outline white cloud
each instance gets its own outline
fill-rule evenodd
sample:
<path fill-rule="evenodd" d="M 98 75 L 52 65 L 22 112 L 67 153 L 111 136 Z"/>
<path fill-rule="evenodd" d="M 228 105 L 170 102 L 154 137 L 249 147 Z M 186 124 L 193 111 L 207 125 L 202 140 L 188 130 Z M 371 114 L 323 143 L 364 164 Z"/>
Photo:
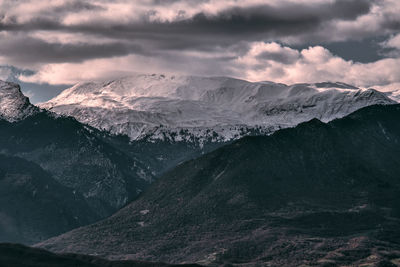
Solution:
<path fill-rule="evenodd" d="M 400 34 L 399 34 L 392 36 L 390 39 L 382 43 L 383 47 L 390 48 L 394 48 L 400 50 Z"/>
<path fill-rule="evenodd" d="M 60 84 L 72 84 L 80 82 L 100 80 L 107 80 L 128 75 L 134 73 L 163 73 L 207 75 L 211 76 L 216 75 L 233 75 L 232 66 L 227 65 L 223 62 L 218 61 L 218 57 L 232 56 L 229 52 L 215 55 L 209 53 L 189 52 L 171 52 L 167 54 L 157 55 L 156 53 L 153 57 L 130 54 L 132 55 L 118 57 L 88 60 L 81 63 L 63 63 L 47 64 L 36 69 L 36 74 L 28 76 L 19 76 L 20 80 L 25 82 L 40 83 L 46 83 L 55 85 Z"/>
<path fill-rule="evenodd" d="M 366 64 L 358 63 L 347 61 L 339 57 L 334 55 L 326 49 L 320 46 L 314 46 L 300 51 L 274 43 L 269 43 L 255 42 L 249 52 L 236 60 L 237 71 L 241 70 L 244 74 L 244 78 L 254 81 L 268 80 L 290 84 L 306 82 L 340 81 L 363 87 L 377 87 L 383 90 L 386 88 L 392 88 L 396 83 L 400 83 L 400 69 L 397 67 L 400 63 L 400 59 L 396 58 L 389 58 Z M 258 56 L 262 53 L 267 53 L 273 51 L 277 51 L 283 54 L 288 54 L 297 55 L 297 59 L 290 64 L 283 63 L 272 59 L 260 59 Z"/>
<path fill-rule="evenodd" d="M 80 82 L 101 80 L 105 80 L 127 75 L 131 74 L 132 66 L 131 62 L 137 62 L 135 56 L 127 56 L 125 57 L 121 57 L 109 59 L 100 59 L 88 60 L 82 63 L 70 63 L 46 64 L 39 68 L 36 74 L 29 76 L 20 76 L 19 79 L 24 82 L 41 83 L 46 83 L 54 85 L 61 84 L 74 84 Z"/>
<path fill-rule="evenodd" d="M 27 0 L 16 1 L 10 0 L 0 1 L 0 22 L 23 24 L 38 20 L 58 21 L 65 26 L 80 25 L 104 25 L 108 26 L 129 24 L 144 21 L 171 22 L 191 18 L 195 15 L 202 12 L 209 15 L 213 15 L 230 8 L 245 8 L 260 5 L 267 5 L 279 7 L 291 5 L 304 5 L 312 11 L 313 5 L 333 3 L 334 0 L 249 0 L 244 1 L 232 0 L 183 0 L 177 1 L 157 0 L 138 0 L 134 1 L 120 0 L 111 1 L 97 0 L 90 1 L 86 3 L 100 8 L 94 9 L 77 8 L 73 10 L 67 9 L 68 5 L 79 2 L 83 5 L 84 1 L 55 0 L 51 1 Z M 290 36 L 283 36 L 278 40 L 293 44 L 307 42 L 311 38 L 317 41 L 338 41 L 350 39 L 358 39 L 375 35 L 394 32 L 396 30 L 390 29 L 383 30 L 382 25 L 389 19 L 395 21 L 400 19 L 400 6 L 397 0 L 383 0 L 375 2 L 370 12 L 353 20 L 334 20 L 326 23 L 314 31 Z M 291 17 L 296 15 L 295 9 Z"/>
<path fill-rule="evenodd" d="M 22 76 L 21 80 L 27 82 L 58 84 L 71 84 L 83 81 L 105 80 L 128 75 L 134 72 L 143 72 L 147 73 L 160 72 L 205 75 L 228 75 L 253 81 L 260 81 L 267 80 L 289 84 L 307 82 L 340 81 L 362 87 L 375 87 L 381 90 L 395 89 L 400 83 L 400 58 L 389 58 L 366 64 L 347 61 L 333 54 L 322 46 L 314 46 L 301 50 L 294 49 L 275 43 L 254 42 L 246 54 L 236 57 L 227 62 L 217 62 L 213 56 L 204 57 L 201 53 L 183 53 L 171 54 L 167 57 L 148 57 L 132 55 L 107 59 L 99 59 L 89 60 L 82 63 L 71 63 L 49 64 L 45 65 L 33 76 Z M 230 52 L 222 56 L 233 56 Z"/>
<path fill-rule="evenodd" d="M 240 45 L 241 39 L 229 38 L 215 43 L 213 47 L 199 46 L 200 41 L 207 44 L 219 37 L 215 35 L 198 37 L 195 30 L 185 49 L 178 49 L 186 40 L 186 36 L 161 35 L 156 30 L 153 36 L 146 30 L 131 33 L 130 39 L 117 29 L 114 35 L 108 33 L 116 26 L 133 25 L 139 21 L 171 22 L 190 18 L 201 12 L 212 15 L 233 7 L 250 7 L 265 4 L 276 6 L 283 6 L 295 3 L 307 5 L 333 3 L 335 0 L 249 0 L 245 1 L 231 0 L 188 0 L 184 1 L 160 0 L 118 0 L 114 1 L 96 0 L 86 2 L 99 8 L 81 8 L 72 12 L 68 7 L 73 1 L 62 0 L 46 1 L 31 0 L 9 1 L 0 1 L 0 23 L 15 25 L 26 23 L 24 31 L 6 32 L 1 33 L 3 49 L 7 43 L 10 49 L 17 49 L 15 43 L 27 36 L 51 44 L 58 44 L 65 49 L 70 44 L 111 44 L 115 42 L 128 46 L 141 40 L 140 45 L 146 53 L 132 54 L 136 51 L 127 49 L 126 55 L 102 53 L 83 62 L 75 63 L 76 57 L 69 56 L 63 57 L 64 62 L 50 64 L 45 62 L 55 62 L 53 52 L 49 61 L 38 61 L 36 57 L 32 57 L 23 44 L 17 54 L 25 54 L 14 61 L 10 54 L 4 53 L 0 57 L 0 62 L 34 69 L 38 72 L 32 76 L 21 76 L 21 81 L 54 84 L 69 84 L 84 81 L 111 79 L 134 72 L 167 72 L 203 75 L 228 75 L 255 81 L 264 80 L 287 83 L 330 81 L 341 81 L 364 87 L 374 86 L 382 90 L 400 85 L 399 54 L 391 53 L 389 58 L 366 64 L 349 61 L 334 55 L 322 46 L 314 45 L 302 50 L 297 50 L 278 43 L 297 44 L 353 40 L 396 33 L 395 24 L 400 20 L 400 6 L 398 0 L 386 0 L 374 1 L 371 11 L 352 20 L 336 19 L 323 22 L 314 29 L 300 33 L 281 35 L 277 34 L 272 42 L 266 43 L 264 33 L 248 40 L 259 40 L 249 43 L 248 51 L 244 48 L 236 49 L 228 46 Z M 59 28 L 46 27 L 30 30 L 29 24 L 40 20 L 60 23 Z M 394 35 L 384 43 L 384 47 L 400 50 L 400 34 Z M 102 26 L 102 34 L 90 29 L 98 25 Z M 57 57 L 62 50 L 55 49 Z M 32 60 L 23 63 L 20 58 Z M 292 9 L 293 14 L 295 18 L 297 10 Z M 82 27 L 68 27 L 73 25 Z M 74 53 L 80 52 L 76 48 Z M 165 41 L 165 46 L 160 45 Z"/>
<path fill-rule="evenodd" d="M 12 73 L 11 69 L 6 67 L 0 67 L 0 80 L 7 80 L 9 78 Z"/>

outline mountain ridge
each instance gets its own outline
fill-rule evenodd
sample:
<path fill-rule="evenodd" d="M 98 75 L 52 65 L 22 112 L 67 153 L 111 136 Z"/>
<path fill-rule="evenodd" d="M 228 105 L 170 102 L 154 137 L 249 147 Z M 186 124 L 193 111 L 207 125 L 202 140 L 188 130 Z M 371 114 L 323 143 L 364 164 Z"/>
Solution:
<path fill-rule="evenodd" d="M 227 77 L 209 77 L 154 74 L 150 75 L 137 74 L 132 76 L 106 82 L 92 83 L 80 83 L 66 90 L 56 97 L 39 106 L 57 113 L 72 116 L 78 120 L 99 129 L 107 130 L 115 134 L 126 134 L 133 140 L 164 140 L 196 142 L 200 144 L 207 142 L 231 141 L 250 134 L 268 134 L 280 128 L 290 127 L 316 117 L 325 122 L 348 114 L 362 107 L 374 104 L 392 104 L 396 103 L 384 94 L 372 89 L 362 89 L 342 83 L 324 83 L 287 85 L 268 82 L 254 83 Z"/>
<path fill-rule="evenodd" d="M 371 265 L 388 264 L 400 258 L 400 248 L 398 231 L 400 214 L 400 166 L 398 156 L 400 152 L 400 105 L 376 105 L 361 109 L 341 119 L 337 119 L 326 124 L 316 119 L 301 124 L 293 128 L 280 130 L 269 136 L 245 137 L 194 160 L 190 160 L 178 166 L 161 177 L 138 199 L 105 220 L 70 232 L 38 244 L 38 246 L 57 252 L 95 253 L 111 258 L 125 258 L 171 262 L 194 262 L 211 265 L 234 264 L 246 266 L 270 265 L 275 266 L 324 265 Z"/>

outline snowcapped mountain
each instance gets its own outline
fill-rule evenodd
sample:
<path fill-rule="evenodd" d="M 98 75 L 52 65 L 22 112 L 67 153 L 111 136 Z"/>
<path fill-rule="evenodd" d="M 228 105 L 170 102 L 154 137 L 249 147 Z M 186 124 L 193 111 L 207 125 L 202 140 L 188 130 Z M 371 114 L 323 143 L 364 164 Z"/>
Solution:
<path fill-rule="evenodd" d="M 5 82 L 0 80 L 0 119 L 4 119 L 10 122 L 16 121 L 27 117 L 38 112 L 39 108 L 31 104 L 28 98 L 22 94 L 21 90 L 19 85 L 11 82 Z"/>
<path fill-rule="evenodd" d="M 279 128 L 290 127 L 313 118 L 317 118 L 325 122 L 344 116 L 362 107 L 375 104 L 390 104 L 397 103 L 384 94 L 372 89 L 362 89 L 342 83 L 295 84 L 290 86 L 269 82 L 258 82 L 254 83 L 226 77 L 206 77 L 147 74 L 137 74 L 132 76 L 105 82 L 80 83 L 66 90 L 56 97 L 40 106 L 60 114 L 72 116 L 79 121 L 100 129 L 104 129 L 116 134 L 126 134 L 133 140 L 163 140 L 168 139 L 176 141 L 228 141 L 252 133 L 268 133 Z"/>
<path fill-rule="evenodd" d="M 23 95 L 18 84 L 0 81 L 0 155 L 15 157 L 37 164 L 41 168 L 62 186 L 69 188 L 84 199 L 97 218 L 108 216 L 134 198 L 148 186 L 154 177 L 149 167 L 134 155 L 130 155 L 113 145 L 110 140 L 113 137 L 81 123 L 71 117 L 59 116 L 54 113 L 41 109 L 31 104 L 28 97 Z M 128 142 L 121 141 L 119 147 L 126 147 Z M 0 169 L 0 181 L 2 173 Z"/>
<path fill-rule="evenodd" d="M 400 88 L 399 90 L 391 91 L 393 92 L 388 92 L 388 94 L 389 98 L 390 98 L 398 102 L 400 102 Z"/>

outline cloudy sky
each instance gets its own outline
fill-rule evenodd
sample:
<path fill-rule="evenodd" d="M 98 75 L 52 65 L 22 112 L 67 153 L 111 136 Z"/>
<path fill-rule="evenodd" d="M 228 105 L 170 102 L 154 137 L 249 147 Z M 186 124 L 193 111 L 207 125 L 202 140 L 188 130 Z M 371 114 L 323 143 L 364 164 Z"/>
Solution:
<path fill-rule="evenodd" d="M 56 95 L 63 89 L 76 82 L 113 79 L 133 72 L 156 73 L 176 73 L 215 76 L 224 75 L 255 81 L 267 80 L 289 84 L 303 82 L 340 81 L 363 87 L 372 87 L 382 90 L 400 89 L 400 0 L 392 0 L 111 0 L 77 1 L 55 0 L 51 1 L 35 0 L 0 0 L 0 78 L 21 82 L 24 90 L 35 102 L 44 101 Z"/>

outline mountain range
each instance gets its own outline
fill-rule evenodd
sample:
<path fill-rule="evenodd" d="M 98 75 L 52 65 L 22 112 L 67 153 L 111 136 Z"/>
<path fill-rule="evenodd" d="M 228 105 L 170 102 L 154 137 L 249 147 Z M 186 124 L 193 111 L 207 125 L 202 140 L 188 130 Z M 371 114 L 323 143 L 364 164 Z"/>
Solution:
<path fill-rule="evenodd" d="M 0 82 L 0 101 L 2 105 L 0 109 L 0 154 L 4 162 L 0 166 L 2 177 L 3 191 L 0 224 L 4 227 L 0 232 L 1 241 L 10 241 L 26 243 L 33 243 L 110 215 L 135 198 L 150 184 L 155 177 L 141 161 L 110 144 L 108 134 L 82 124 L 70 117 L 59 116 L 30 104 L 29 99 L 22 94 L 18 85 L 10 82 Z M 57 218 L 58 211 L 63 213 Z"/>
<path fill-rule="evenodd" d="M 57 252 L 70 252 L 100 255 L 112 259 L 130 259 L 164 261 L 173 263 L 192 262 L 210 265 L 232 264 L 242 266 L 392 266 L 400 262 L 400 198 L 400 105 L 377 105 L 361 109 L 343 118 L 324 123 L 317 119 L 301 124 L 294 128 L 280 130 L 269 136 L 246 137 L 218 149 L 201 157 L 181 164 L 158 179 L 144 194 L 109 218 L 88 226 L 80 228 L 38 244 L 42 248 Z"/>
<path fill-rule="evenodd" d="M 372 89 L 361 89 L 347 84 L 327 82 L 321 83 L 288 85 L 269 82 L 251 82 L 225 77 L 207 77 L 154 74 L 137 74 L 124 78 L 102 82 L 80 83 L 64 91 L 60 95 L 39 106 L 53 112 L 74 117 L 79 121 L 99 129 L 106 130 L 112 133 L 127 135 L 132 140 L 143 140 L 154 141 L 159 140 L 186 141 L 200 145 L 211 142 L 227 142 L 250 134 L 268 134 L 280 128 L 292 127 L 302 122 L 316 118 L 325 122 L 347 115 L 362 107 L 375 104 L 390 104 L 397 103 L 385 94 Z"/>
<path fill-rule="evenodd" d="M 0 241 L 33 244 L 77 228 L 73 231 L 43 242 L 39 246 L 58 252 L 73 252 L 98 255 L 114 259 L 128 259 L 174 263 L 227 264 L 289 266 L 304 264 L 391 264 L 399 258 L 396 228 L 399 220 L 399 173 L 397 156 L 399 152 L 398 117 L 397 92 L 383 93 L 370 89 L 362 89 L 342 83 L 327 83 L 286 85 L 267 82 L 252 83 L 225 77 L 210 78 L 190 76 L 138 75 L 102 83 L 78 84 L 39 107 L 32 105 L 16 83 L 0 81 Z M 342 119 L 336 120 L 360 108 L 360 110 Z"/>
<path fill-rule="evenodd" d="M 253 83 L 228 77 L 208 77 L 155 74 L 137 74 L 128 77 L 102 82 L 79 83 L 39 106 L 48 110 L 64 116 L 71 116 L 82 123 L 117 136 L 111 140 L 111 144 L 145 163 L 149 171 L 157 177 L 185 160 L 195 158 L 243 136 L 270 134 L 278 129 L 292 127 L 302 122 L 315 118 L 325 121 L 344 116 L 362 107 L 375 104 L 395 104 L 395 93 L 390 95 L 371 89 L 362 89 L 340 82 L 327 82 L 311 84 L 297 84 L 289 86 L 270 82 Z"/>

